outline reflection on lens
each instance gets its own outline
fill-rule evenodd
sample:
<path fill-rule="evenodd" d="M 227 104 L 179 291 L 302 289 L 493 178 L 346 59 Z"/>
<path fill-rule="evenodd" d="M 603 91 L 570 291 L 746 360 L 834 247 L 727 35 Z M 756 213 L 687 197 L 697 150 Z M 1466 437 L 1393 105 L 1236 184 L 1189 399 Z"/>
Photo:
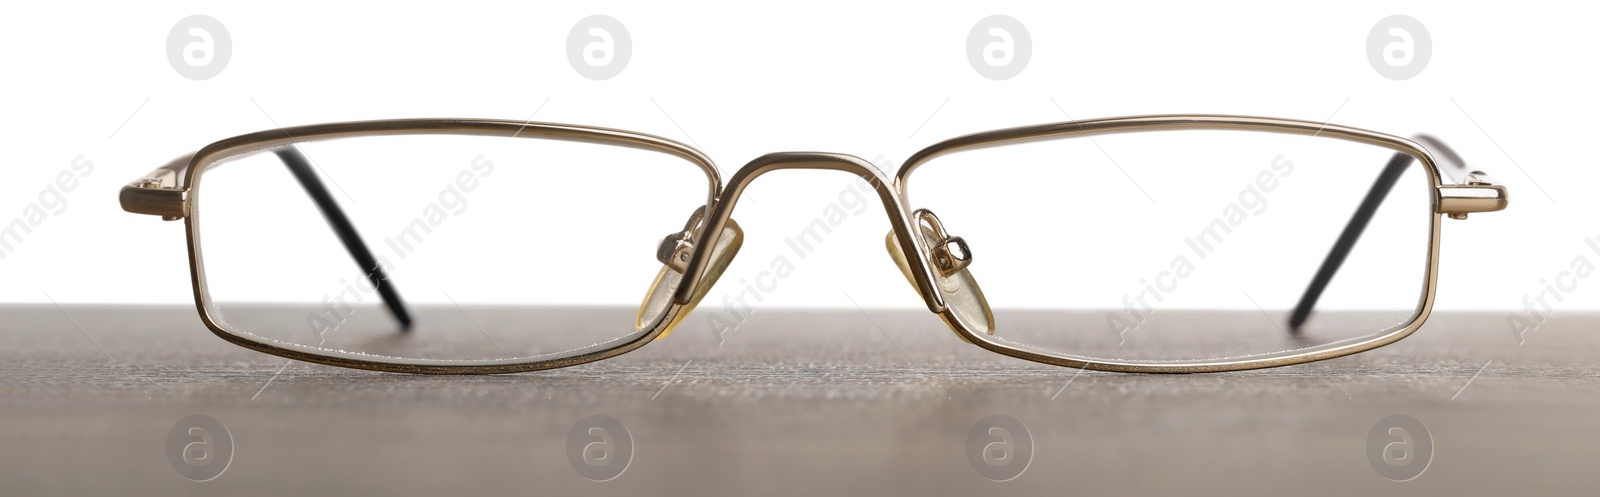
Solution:
<path fill-rule="evenodd" d="M 1424 295 L 1431 230 L 1431 182 L 1422 161 L 1400 160 L 1388 192 L 1376 194 L 1373 212 L 1302 325 L 1291 326 L 1291 315 L 1336 243 L 1397 152 L 1387 148 L 1331 138 L 1257 132 L 1184 130 L 1152 131 L 1058 139 L 969 150 L 938 157 L 919 167 L 906 184 L 912 206 L 937 211 L 947 231 L 966 240 L 975 255 L 968 270 L 981 286 L 995 317 L 995 337 L 1006 344 L 1056 356 L 1088 360 L 1160 363 L 1228 360 L 1326 348 L 1404 328 L 1417 316 Z"/>
<path fill-rule="evenodd" d="M 639 306 L 661 266 L 654 254 L 661 235 L 680 229 L 691 213 L 705 204 L 708 176 L 695 164 L 664 153 L 612 146 L 541 139 L 451 135 L 404 135 L 333 139 L 293 144 L 309 165 L 297 179 L 285 146 L 221 160 L 206 168 L 196 180 L 192 218 L 196 223 L 208 312 L 225 330 L 252 341 L 316 353 L 338 354 L 394 363 L 494 361 L 559 357 L 635 334 Z M 339 236 L 339 224 L 329 205 L 347 218 L 357 245 L 364 245 L 374 265 L 359 264 L 359 251 Z M 385 301 L 386 286 L 407 303 L 412 323 L 408 331 Z M 328 197 L 318 202 L 316 182 Z"/>

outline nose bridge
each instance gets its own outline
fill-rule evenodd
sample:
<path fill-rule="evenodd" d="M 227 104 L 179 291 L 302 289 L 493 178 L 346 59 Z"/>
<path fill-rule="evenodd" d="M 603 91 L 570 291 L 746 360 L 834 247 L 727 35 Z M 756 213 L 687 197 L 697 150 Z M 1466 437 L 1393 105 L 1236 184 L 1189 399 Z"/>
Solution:
<path fill-rule="evenodd" d="M 873 187 L 883 205 L 890 224 L 902 247 L 916 247 L 906 255 L 917 284 L 931 312 L 941 312 L 944 308 L 944 302 L 933 285 L 933 277 L 923 256 L 925 248 L 921 237 L 914 236 L 907 212 L 889 177 L 871 163 L 852 155 L 820 152 L 780 152 L 763 155 L 751 161 L 731 176 L 721 195 L 716 199 L 706 218 L 706 229 L 701 232 L 701 239 L 695 245 L 699 247 L 714 247 L 744 190 L 761 175 L 778 170 L 795 169 L 835 170 L 857 175 Z M 710 250 L 697 250 L 686 268 L 685 276 L 693 275 L 678 288 L 675 298 L 678 303 L 687 303 L 699 285 L 710 258 Z"/>

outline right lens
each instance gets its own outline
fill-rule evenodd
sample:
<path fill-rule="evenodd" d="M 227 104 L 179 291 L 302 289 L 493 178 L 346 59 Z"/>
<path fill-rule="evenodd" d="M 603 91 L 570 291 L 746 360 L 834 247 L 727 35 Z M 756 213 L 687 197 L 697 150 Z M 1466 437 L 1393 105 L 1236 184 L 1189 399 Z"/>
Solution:
<path fill-rule="evenodd" d="M 367 276 L 374 270 L 357 264 L 331 227 L 326 206 L 319 206 L 286 164 L 282 146 L 217 160 L 196 175 L 191 213 L 208 312 L 220 327 L 245 340 L 316 354 L 395 364 L 466 365 L 548 360 L 601 349 L 635 333 L 639 306 L 662 265 L 654 258 L 661 236 L 681 229 L 688 217 L 706 202 L 710 176 L 698 164 L 660 151 L 575 141 L 458 134 L 402 134 L 307 140 L 290 145 L 308 160 L 310 173 L 321 183 L 373 255 L 386 280 L 409 305 L 415 324 L 404 332 Z"/>
<path fill-rule="evenodd" d="M 993 311 L 997 342 L 1036 353 L 1084 361 L 1166 365 L 1264 358 L 1331 348 L 1405 328 L 1418 316 L 1425 295 L 1434 220 L 1430 172 L 1421 161 L 1386 147 L 1330 137 L 1234 130 L 1160 130 L 1049 139 L 963 150 L 934 158 L 917 168 L 905 185 L 911 206 L 935 211 L 950 235 L 963 237 L 973 252 L 969 270 Z M 1291 327 L 1290 315 L 1355 213 L 1391 164 L 1390 185 L 1360 236 L 1301 327 Z M 981 333 L 984 323 L 965 323 Z"/>

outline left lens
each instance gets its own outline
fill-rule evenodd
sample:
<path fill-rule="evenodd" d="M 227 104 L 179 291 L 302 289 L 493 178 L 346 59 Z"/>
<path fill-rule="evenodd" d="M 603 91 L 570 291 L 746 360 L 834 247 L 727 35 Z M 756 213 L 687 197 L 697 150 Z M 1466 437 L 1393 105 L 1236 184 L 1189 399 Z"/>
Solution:
<path fill-rule="evenodd" d="M 460 365 L 503 364 L 552 360 L 611 347 L 635 333 L 640 304 L 662 265 L 654 257 L 661 235 L 678 230 L 707 197 L 709 177 L 697 164 L 668 153 L 602 144 L 524 137 L 431 134 L 367 136 L 303 141 L 222 159 L 206 167 L 195 179 L 192 217 L 207 311 L 218 325 L 243 340 L 306 352 L 389 364 Z M 332 227 L 326 206 L 319 206 L 280 154 L 290 145 L 307 159 L 312 180 L 319 181 L 378 263 L 376 269 L 357 264 Z M 414 322 L 408 332 L 385 305 L 374 274 L 408 303 Z"/>

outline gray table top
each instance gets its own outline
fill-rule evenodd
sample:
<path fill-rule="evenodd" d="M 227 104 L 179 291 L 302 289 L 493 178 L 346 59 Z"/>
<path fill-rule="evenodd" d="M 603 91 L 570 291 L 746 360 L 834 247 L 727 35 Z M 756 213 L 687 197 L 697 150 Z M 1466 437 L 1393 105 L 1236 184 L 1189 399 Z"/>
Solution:
<path fill-rule="evenodd" d="M 720 344 L 714 332 L 692 326 L 619 358 L 567 369 L 512 375 L 460 377 L 374 373 L 287 361 L 227 344 L 204 329 L 191 307 L 0 306 L 0 495 L 281 495 L 318 494 L 385 495 L 896 494 L 903 495 L 1200 493 L 1370 495 L 1407 494 L 1590 494 L 1600 483 L 1600 337 L 1600 315 L 1558 314 L 1519 342 L 1502 314 L 1438 313 L 1413 337 L 1376 351 L 1308 365 L 1249 372 L 1199 375 L 1150 375 L 1084 372 L 1006 358 L 963 343 L 926 312 L 875 310 L 759 311 Z M 1390 481 L 1368 460 L 1369 432 L 1396 413 L 1421 421 L 1433 445 L 1424 473 L 1408 482 Z M 222 475 L 202 483 L 183 478 L 169 459 L 169 437 L 181 420 L 199 413 L 222 423 L 233 446 Z M 597 483 L 580 474 L 567 446 L 575 425 L 598 413 L 622 424 L 633 447 L 621 476 Z M 1026 429 L 1007 429 L 1021 475 L 999 483 L 979 473 L 968 437 L 990 415 L 1008 416 Z"/>

